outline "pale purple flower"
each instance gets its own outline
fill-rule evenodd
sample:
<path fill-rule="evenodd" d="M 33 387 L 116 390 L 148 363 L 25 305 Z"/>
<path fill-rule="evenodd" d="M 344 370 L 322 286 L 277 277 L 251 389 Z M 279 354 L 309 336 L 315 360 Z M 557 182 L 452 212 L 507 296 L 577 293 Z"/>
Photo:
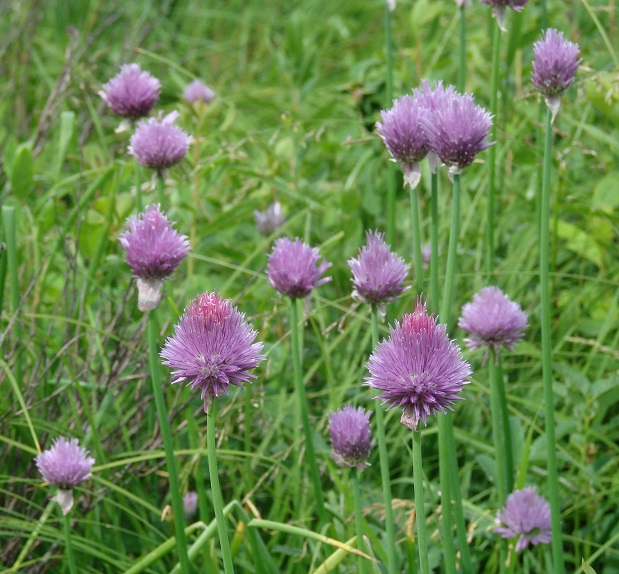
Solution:
<path fill-rule="evenodd" d="M 546 499 L 536 494 L 536 487 L 529 487 L 511 493 L 507 498 L 505 505 L 497 514 L 495 531 L 503 538 L 508 539 L 518 537 L 515 551 L 523 551 L 530 543 L 533 547 L 541 543 L 548 544 L 551 540 L 551 513 L 550 506 Z"/>
<path fill-rule="evenodd" d="M 160 302 L 164 279 L 170 276 L 188 253 L 190 248 L 188 238 L 174 229 L 172 224 L 161 211 L 159 205 L 155 204 L 147 207 L 144 213 L 129 217 L 127 221 L 127 229 L 119 238 L 121 244 L 125 250 L 125 258 L 137 280 L 138 292 L 138 306 L 140 310 L 145 311 L 156 308 Z"/>
<path fill-rule="evenodd" d="M 170 366 L 174 379 L 171 384 L 185 382 L 192 388 L 200 389 L 205 412 L 207 412 L 214 398 L 228 392 L 229 385 L 241 387 L 257 377 L 248 371 L 256 367 L 264 358 L 261 352 L 263 346 L 262 342 L 254 343 L 257 333 L 245 320 L 244 315 L 227 300 L 222 299 L 216 292 L 201 294 L 188 305 L 175 328 L 174 335 L 166 339 L 161 355 L 164 365 Z"/>
<path fill-rule="evenodd" d="M 425 425 L 427 417 L 437 412 L 445 414 L 446 409 L 451 410 L 453 401 L 464 399 L 460 395 L 463 386 L 469 383 L 466 379 L 470 376 L 471 370 L 468 363 L 464 360 L 457 344 L 449 339 L 445 325 L 437 323 L 435 318 L 427 313 L 426 306 L 418 299 L 413 313 L 404 315 L 401 323 L 395 322 L 395 326 L 390 328 L 390 337 L 380 342 L 372 354 L 367 364 L 370 376 L 365 379 L 365 384 L 382 392 L 377 398 L 388 404 L 388 409 L 402 406 L 404 410 L 400 422 L 415 431 L 421 419 Z"/>
<path fill-rule="evenodd" d="M 369 421 L 370 413 L 360 407 L 347 406 L 329 415 L 329 431 L 333 450 L 332 455 L 337 464 L 345 468 L 350 468 L 354 467 L 361 471 L 368 466 L 367 460 L 371 450 L 371 434 Z"/>
<path fill-rule="evenodd" d="M 414 96 L 406 95 L 394 101 L 392 109 L 381 111 L 381 121 L 377 122 L 376 127 L 377 132 L 384 143 L 393 159 L 399 163 L 403 170 L 405 183 L 414 189 L 419 182 L 421 175 L 421 168 L 420 163 L 426 156 L 430 149 L 427 136 L 422 126 L 422 117 L 426 112 Z"/>
<path fill-rule="evenodd" d="M 443 100 L 443 104 L 430 114 L 424 115 L 423 122 L 431 147 L 443 163 L 449 166 L 452 173 L 459 173 L 473 162 L 478 153 L 494 144 L 487 141 L 489 129 L 492 125 L 492 115 L 475 103 L 472 95 L 468 94 L 457 94 Z"/>
<path fill-rule="evenodd" d="M 198 504 L 198 494 L 194 491 L 188 491 L 183 498 L 183 508 L 186 519 L 189 519 L 196 513 Z"/>
<path fill-rule="evenodd" d="M 357 258 L 350 259 L 348 263 L 353 275 L 352 281 L 354 288 L 353 297 L 365 303 L 372 304 L 381 304 L 388 303 L 396 299 L 409 288 L 403 285 L 409 267 L 400 256 L 390 251 L 390 247 L 385 243 L 383 233 L 368 231 L 366 235 L 366 245 L 361 248 Z"/>
<path fill-rule="evenodd" d="M 469 349 L 488 348 L 492 347 L 497 354 L 500 346 L 512 351 L 524 335 L 523 331 L 528 325 L 527 317 L 520 305 L 512 301 L 496 286 L 483 287 L 480 292 L 474 295 L 473 301 L 464 305 L 458 325 L 470 336 L 464 339 Z"/>
<path fill-rule="evenodd" d="M 146 71 L 142 71 L 138 64 L 122 65 L 120 73 L 103 86 L 103 89 L 97 93 L 114 112 L 123 117 L 133 119 L 148 116 L 160 96 L 161 86 L 159 81 Z"/>
<path fill-rule="evenodd" d="M 422 269 L 426 269 L 430 266 L 432 252 L 431 245 L 432 244 L 428 243 L 423 246 L 422 251 Z"/>
<path fill-rule="evenodd" d="M 183 96 L 186 101 L 191 104 L 201 103 L 208 104 L 215 98 L 215 93 L 207 86 L 197 79 L 187 85 L 183 93 Z"/>
<path fill-rule="evenodd" d="M 560 95 L 573 83 L 579 64 L 583 61 L 579 57 L 579 46 L 565 39 L 562 33 L 554 29 L 547 29 L 543 38 L 534 43 L 534 57 L 531 79 L 535 87 L 545 98 L 546 103 L 552 113 L 553 122 L 560 106 Z"/>
<path fill-rule="evenodd" d="M 494 16 L 497 20 L 497 24 L 502 31 L 506 31 L 505 26 L 506 8 L 510 8 L 517 12 L 520 12 L 526 4 L 528 0 L 479 0 L 483 3 L 490 5 Z"/>
<path fill-rule="evenodd" d="M 269 258 L 266 272 L 269 284 L 282 294 L 292 298 L 299 298 L 307 296 L 313 289 L 330 281 L 332 277 L 321 277 L 332 264 L 321 257 L 318 248 L 312 248 L 297 238 L 293 241 L 288 238 L 279 238 L 275 243 Z"/>
<path fill-rule="evenodd" d="M 158 118 L 153 118 L 140 122 L 130 140 L 128 151 L 142 165 L 160 171 L 175 165 L 184 158 L 193 139 L 174 123 L 178 117 L 178 112 L 173 112 L 164 117 L 160 114 Z"/>
<path fill-rule="evenodd" d="M 254 213 L 256 227 L 259 232 L 266 236 L 270 235 L 283 225 L 285 221 L 285 217 L 282 213 L 280 202 L 273 202 L 266 210 L 262 211 L 255 210 Z"/>

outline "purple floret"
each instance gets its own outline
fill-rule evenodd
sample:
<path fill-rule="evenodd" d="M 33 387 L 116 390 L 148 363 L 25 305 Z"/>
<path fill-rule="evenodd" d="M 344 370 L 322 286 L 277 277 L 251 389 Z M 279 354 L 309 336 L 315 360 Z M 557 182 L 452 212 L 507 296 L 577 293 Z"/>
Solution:
<path fill-rule="evenodd" d="M 270 254 L 266 272 L 269 284 L 282 294 L 292 298 L 299 298 L 307 296 L 313 289 L 330 281 L 332 277 L 322 277 L 331 264 L 320 256 L 319 250 L 309 246 L 297 238 L 293 241 L 288 238 L 280 238 L 275 242 L 272 253 Z"/>
<path fill-rule="evenodd" d="M 197 79 L 187 85 L 183 93 L 183 96 L 186 101 L 191 104 L 200 103 L 210 103 L 215 97 L 215 93 L 207 86 Z"/>
<path fill-rule="evenodd" d="M 64 490 L 69 490 L 87 480 L 91 477 L 92 467 L 95 461 L 86 450 L 80 447 L 77 439 L 56 438 L 49 449 L 44 451 L 35 458 L 37 467 L 45 482 Z"/>
<path fill-rule="evenodd" d="M 201 294 L 189 304 L 176 327 L 174 335 L 166 339 L 161 355 L 164 364 L 171 368 L 174 379 L 173 384 L 184 382 L 192 388 L 200 389 L 205 412 L 207 412 L 214 398 L 228 392 L 229 385 L 242 387 L 257 376 L 248 371 L 256 367 L 264 358 L 261 352 L 263 346 L 262 342 L 254 343 L 257 333 L 245 320 L 244 316 L 227 300 L 222 299 L 216 292 Z"/>
<path fill-rule="evenodd" d="M 402 406 L 404 410 L 401 421 L 407 427 L 416 430 L 420 419 L 425 425 L 427 417 L 438 412 L 445 414 L 446 410 L 452 410 L 453 401 L 464 399 L 459 395 L 471 372 L 469 365 L 462 357 L 460 349 L 457 344 L 448 338 L 445 325 L 438 325 L 434 316 L 428 315 L 425 305 L 418 300 L 413 313 L 404 315 L 401 323 L 396 322 L 390 329 L 390 337 L 379 344 L 371 355 L 367 365 L 370 375 L 365 380 L 365 384 L 382 392 L 377 398 L 388 404 L 388 409 Z"/>
<path fill-rule="evenodd" d="M 529 487 L 511 493 L 507 498 L 505 506 L 497 514 L 495 531 L 506 539 L 518 537 L 515 551 L 523 551 L 530 543 L 533 547 L 541 543 L 548 544 L 551 540 L 551 515 L 550 506 L 546 499 L 537 495 L 535 487 Z"/>
<path fill-rule="evenodd" d="M 537 90 L 543 95 L 548 97 L 559 96 L 571 85 L 574 79 L 579 65 L 582 61 L 579 57 L 579 49 L 578 45 L 565 39 L 562 33 L 554 29 L 547 29 L 543 38 L 534 43 L 534 58 L 531 79 Z"/>
<path fill-rule="evenodd" d="M 256 227 L 259 232 L 266 236 L 270 235 L 283 225 L 285 221 L 285 216 L 282 214 L 281 205 L 278 201 L 269 206 L 266 210 L 262 211 L 255 210 L 254 213 Z"/>
<path fill-rule="evenodd" d="M 101 97 L 114 112 L 123 117 L 134 119 L 147 116 L 155 105 L 160 95 L 161 85 L 159 81 L 147 72 L 141 70 L 139 64 L 129 64 L 121 67 L 120 73 L 103 86 L 102 90 L 98 92 Z"/>
<path fill-rule="evenodd" d="M 370 413 L 359 407 L 346 406 L 330 415 L 329 420 L 329 431 L 333 450 L 332 455 L 337 464 L 346 468 L 356 467 L 359 471 L 368 466 L 367 462 L 371 449 L 371 434 L 369 421 Z"/>
<path fill-rule="evenodd" d="M 521 11 L 527 3 L 528 0 L 479 0 L 483 3 L 485 3 L 491 6 L 493 14 L 497 20 L 498 25 L 502 31 L 506 31 L 505 26 L 506 9 L 510 8 L 517 12 Z"/>

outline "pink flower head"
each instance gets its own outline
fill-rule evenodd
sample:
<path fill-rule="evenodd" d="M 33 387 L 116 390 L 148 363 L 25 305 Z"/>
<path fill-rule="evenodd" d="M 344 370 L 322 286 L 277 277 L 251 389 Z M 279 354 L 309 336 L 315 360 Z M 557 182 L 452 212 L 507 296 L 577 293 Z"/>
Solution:
<path fill-rule="evenodd" d="M 196 79 L 187 85 L 183 93 L 183 96 L 186 101 L 191 104 L 201 103 L 208 104 L 215 98 L 215 93 L 208 87 L 199 80 Z"/>
<path fill-rule="evenodd" d="M 337 464 L 345 468 L 356 467 L 359 471 L 368 466 L 367 460 L 371 449 L 371 436 L 369 420 L 370 413 L 359 407 L 346 406 L 330 415 L 329 420 L 329 429 L 333 450 L 333 457 Z"/>
<path fill-rule="evenodd" d="M 131 119 L 135 119 L 146 116 L 151 112 L 159 97 L 161 89 L 161 83 L 149 73 L 141 70 L 139 64 L 129 64 L 122 66 L 119 74 L 103 85 L 103 89 L 97 93 L 114 112 L 123 117 Z"/>

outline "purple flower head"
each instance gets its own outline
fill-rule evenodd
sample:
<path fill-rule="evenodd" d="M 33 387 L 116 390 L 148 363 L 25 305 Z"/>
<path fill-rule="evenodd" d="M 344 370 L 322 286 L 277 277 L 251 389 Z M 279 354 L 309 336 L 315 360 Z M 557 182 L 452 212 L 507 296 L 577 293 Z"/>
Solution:
<path fill-rule="evenodd" d="M 259 232 L 266 236 L 270 235 L 283 225 L 285 218 L 281 210 L 281 205 L 279 202 L 275 202 L 268 207 L 265 211 L 261 211 L 255 210 L 254 213 L 256 227 Z"/>
<path fill-rule="evenodd" d="M 497 514 L 495 531 L 503 538 L 507 539 L 519 537 L 515 549 L 517 551 L 522 551 L 530 544 L 534 546 L 541 543 L 548 544 L 551 540 L 551 515 L 550 506 L 546 499 L 537 495 L 535 487 L 529 487 L 511 493 L 507 498 L 505 505 Z"/>
<path fill-rule="evenodd" d="M 125 258 L 137 280 L 138 288 L 138 306 L 140 310 L 145 311 L 156 308 L 160 302 L 164 279 L 170 276 L 189 252 L 189 242 L 186 236 L 179 233 L 173 228 L 172 224 L 160 210 L 159 205 L 155 204 L 147 207 L 144 213 L 129 217 L 127 221 L 127 230 L 118 238 L 125 250 Z"/>
<path fill-rule="evenodd" d="M 390 302 L 398 298 L 407 288 L 403 284 L 410 266 L 400 257 L 396 254 L 391 252 L 389 247 L 384 240 L 383 233 L 368 231 L 366 235 L 366 245 L 362 247 L 357 258 L 348 261 L 353 276 L 352 281 L 354 286 L 353 297 L 365 303 L 372 304 L 382 304 Z"/>
<path fill-rule="evenodd" d="M 404 409 L 401 420 L 406 427 L 416 430 L 420 419 L 425 425 L 427 417 L 438 411 L 444 414 L 446 409 L 453 410 L 451 405 L 454 401 L 464 399 L 459 394 L 471 373 L 469 364 L 464 360 L 457 344 L 448 338 L 445 325 L 438 324 L 432 315 L 428 315 L 425 304 L 418 300 L 413 313 L 404 315 L 401 323 L 395 322 L 395 326 L 390 328 L 390 337 L 378 344 L 367 364 L 370 376 L 365 379 L 365 384 L 382 392 L 377 398 L 388 404 L 389 409 L 402 405 Z"/>
<path fill-rule="evenodd" d="M 480 292 L 474 295 L 473 301 L 464 305 L 458 324 L 466 332 L 471 335 L 464 339 L 468 347 L 473 350 L 484 347 L 488 349 L 492 346 L 497 354 L 501 345 L 511 351 L 524 336 L 523 331 L 528 325 L 527 317 L 518 304 L 510 300 L 497 286 L 483 287 Z"/>
<path fill-rule="evenodd" d="M 531 79 L 538 92 L 545 96 L 546 103 L 552 113 L 553 121 L 559 109 L 560 103 L 560 95 L 570 86 L 574 79 L 579 65 L 582 61 L 579 57 L 579 45 L 566 40 L 561 32 L 554 29 L 547 29 L 543 38 L 534 43 L 534 57 Z"/>
<path fill-rule="evenodd" d="M 270 285 L 282 294 L 292 298 L 299 298 L 307 296 L 313 289 L 330 281 L 332 277 L 322 277 L 326 270 L 331 267 L 331 263 L 320 257 L 319 249 L 308 246 L 298 238 L 293 241 L 288 238 L 281 238 L 276 240 L 272 252 L 269 256 L 266 274 Z"/>
<path fill-rule="evenodd" d="M 497 24 L 502 31 L 506 31 L 505 25 L 506 10 L 508 7 L 519 13 L 526 4 L 528 0 L 479 0 L 482 2 L 492 6 L 492 11 L 494 16 L 497 20 Z"/>
<path fill-rule="evenodd" d="M 119 74 L 103 85 L 103 89 L 97 93 L 114 112 L 125 118 L 134 119 L 147 116 L 151 111 L 160 96 L 161 86 L 159 81 L 147 72 L 141 70 L 138 64 L 123 65 Z"/>
<path fill-rule="evenodd" d="M 368 466 L 367 460 L 371 449 L 371 436 L 369 420 L 370 414 L 360 407 L 345 406 L 341 409 L 332 413 L 329 418 L 329 431 L 333 450 L 332 455 L 337 464 L 345 468 L 350 468 L 354 467 L 361 471 Z"/>
<path fill-rule="evenodd" d="M 493 144 L 487 141 L 489 129 L 492 125 L 492 115 L 475 103 L 472 95 L 468 94 L 457 94 L 443 100 L 443 105 L 439 106 L 433 113 L 424 116 L 423 121 L 424 128 L 427 132 L 430 145 L 443 163 L 449 166 L 452 173 L 460 173 L 462 169 L 470 165 L 478 153 Z"/>
<path fill-rule="evenodd" d="M 245 320 L 244 316 L 227 300 L 222 299 L 216 292 L 201 294 L 189 304 L 176 326 L 174 335 L 166 339 L 161 355 L 164 365 L 170 366 L 174 379 L 171 384 L 185 382 L 192 388 L 200 388 L 205 412 L 207 412 L 214 398 L 228 392 L 229 384 L 240 387 L 257 377 L 248 370 L 256 367 L 265 358 L 260 353 L 264 344 L 253 342 L 257 334 Z"/>
<path fill-rule="evenodd" d="M 422 127 L 421 119 L 425 111 L 414 96 L 405 95 L 393 102 L 393 108 L 381 112 L 381 121 L 376 123 L 376 130 L 394 160 L 400 163 L 404 174 L 405 183 L 412 188 L 416 188 L 421 176 L 420 162 L 426 157 L 430 149 L 425 131 Z"/>
<path fill-rule="evenodd" d="M 178 112 L 173 112 L 164 117 L 160 114 L 158 118 L 153 118 L 140 122 L 131 138 L 128 148 L 129 154 L 133 155 L 140 164 L 160 171 L 176 164 L 184 158 L 193 139 L 174 123 L 178 117 Z"/>
<path fill-rule="evenodd" d="M 183 508 L 186 519 L 190 519 L 197 511 L 198 499 L 198 494 L 194 491 L 188 491 L 183 498 Z"/>
<path fill-rule="evenodd" d="M 432 252 L 431 245 L 432 244 L 428 243 L 423 246 L 422 253 L 422 268 L 426 270 L 429 266 L 431 261 L 431 256 Z"/>
<path fill-rule="evenodd" d="M 208 87 L 199 80 L 196 79 L 187 85 L 183 93 L 183 96 L 186 101 L 191 104 L 201 103 L 208 104 L 215 98 L 215 93 Z"/>

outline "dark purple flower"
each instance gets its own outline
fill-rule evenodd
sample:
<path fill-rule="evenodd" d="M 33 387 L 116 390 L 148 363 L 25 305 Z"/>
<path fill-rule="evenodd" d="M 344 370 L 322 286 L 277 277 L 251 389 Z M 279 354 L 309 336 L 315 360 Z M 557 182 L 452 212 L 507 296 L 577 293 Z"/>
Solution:
<path fill-rule="evenodd" d="M 214 99 L 215 93 L 208 87 L 199 80 L 196 79 L 187 85 L 183 93 L 183 97 L 189 104 L 201 103 L 209 104 Z"/>
<path fill-rule="evenodd" d="M 531 79 L 535 87 L 545 98 L 546 103 L 552 113 L 553 121 L 559 109 L 560 103 L 560 96 L 573 82 L 579 65 L 582 61 L 579 57 L 579 45 L 566 40 L 561 32 L 554 29 L 547 29 L 543 38 L 534 43 L 534 57 Z"/>
<path fill-rule="evenodd" d="M 492 6 L 492 10 L 493 14 L 497 20 L 497 24 L 502 31 L 506 31 L 504 24 L 505 22 L 506 10 L 508 7 L 519 13 L 526 4 L 528 0 L 479 0 L 482 2 Z"/>
<path fill-rule="evenodd" d="M 428 136 L 430 145 L 443 163 L 449 166 L 452 173 L 460 173 L 462 169 L 470 165 L 478 153 L 493 144 L 487 141 L 489 130 L 492 124 L 492 116 L 485 110 L 474 103 L 473 95 L 468 94 L 457 94 L 443 100 L 443 104 L 437 108 L 434 112 L 423 117 L 423 124 Z"/>
<path fill-rule="evenodd" d="M 360 407 L 345 406 L 341 409 L 332 413 L 329 418 L 329 431 L 333 450 L 332 455 L 338 465 L 347 468 L 356 467 L 359 471 L 368 466 L 367 460 L 371 449 L 371 436 L 369 420 L 370 414 Z"/>
<path fill-rule="evenodd" d="M 332 277 L 321 277 L 332 264 L 320 257 L 319 249 L 308 246 L 298 238 L 293 241 L 288 238 L 279 238 L 275 243 L 271 255 L 270 253 L 266 272 L 269 284 L 282 294 L 292 298 L 299 298 L 307 296 L 313 289 L 330 281 Z"/>
<path fill-rule="evenodd" d="M 389 247 L 384 240 L 383 233 L 368 231 L 366 235 L 366 245 L 362 247 L 357 258 L 348 261 L 353 277 L 352 281 L 354 286 L 353 297 L 365 303 L 374 304 L 383 304 L 393 301 L 409 288 L 403 285 L 409 266 L 403 259 L 396 254 L 391 252 Z"/>
<path fill-rule="evenodd" d="M 183 498 L 183 507 L 185 518 L 189 519 L 196 513 L 198 504 L 198 494 L 194 491 L 188 491 Z"/>
<path fill-rule="evenodd" d="M 394 160 L 400 163 L 404 174 L 405 183 L 412 188 L 416 188 L 421 176 L 421 168 L 420 163 L 426 156 L 430 149 L 427 136 L 423 128 L 421 119 L 425 111 L 413 96 L 406 95 L 394 101 L 392 109 L 381 111 L 381 121 L 376 123 L 376 130 Z"/>
<path fill-rule="evenodd" d="M 283 225 L 285 218 L 281 210 L 281 205 L 279 202 L 275 202 L 268 207 L 265 211 L 254 210 L 254 214 L 256 226 L 259 232 L 266 236 L 270 235 Z"/>
<path fill-rule="evenodd" d="M 433 316 L 428 314 L 425 305 L 418 299 L 413 314 L 404 314 L 401 324 L 396 321 L 395 326 L 390 328 L 390 337 L 379 344 L 371 355 L 367 366 L 371 376 L 365 378 L 365 384 L 383 392 L 375 398 L 389 404 L 388 409 L 400 406 L 404 408 L 401 421 L 406 427 L 416 430 L 420 419 L 426 425 L 426 418 L 437 411 L 445 414 L 446 409 L 452 410 L 452 402 L 464 399 L 459 394 L 471 373 L 469 364 L 464 360 L 457 344 L 448 338 L 445 325 L 438 324 Z"/>
<path fill-rule="evenodd" d="M 128 150 L 129 154 L 133 155 L 140 164 L 160 171 L 176 164 L 184 158 L 193 139 L 174 123 L 178 117 L 178 112 L 173 112 L 164 117 L 153 118 L 140 122 L 131 138 Z"/>
<path fill-rule="evenodd" d="M 161 89 L 161 85 L 159 81 L 147 72 L 141 70 L 138 64 L 123 65 L 119 74 L 103 85 L 103 89 L 98 92 L 100 96 L 114 112 L 125 118 L 134 119 L 146 116 L 151 112 L 159 97 Z"/>
<path fill-rule="evenodd" d="M 176 327 L 174 335 L 166 339 L 161 355 L 164 364 L 172 368 L 173 384 L 185 382 L 192 388 L 200 388 L 205 412 L 207 412 L 214 398 L 228 392 L 229 384 L 240 387 L 257 377 L 248 370 L 256 367 L 265 358 L 260 353 L 264 344 L 253 342 L 257 334 L 245 320 L 244 316 L 227 300 L 222 299 L 216 292 L 201 294 L 189 304 Z"/>
<path fill-rule="evenodd" d="M 474 295 L 473 301 L 463 305 L 462 312 L 458 325 L 471 336 L 464 339 L 468 347 L 473 350 L 483 347 L 488 349 L 492 347 L 497 354 L 500 346 L 512 351 L 524 335 L 523 331 L 528 325 L 527 317 L 518 304 L 510 300 L 497 286 L 483 287 L 480 292 Z"/>
<path fill-rule="evenodd" d="M 522 551 L 530 544 L 534 546 L 541 543 L 548 544 L 551 540 L 551 515 L 550 506 L 546 499 L 537 495 L 535 487 L 529 487 L 511 493 L 507 498 L 505 506 L 497 513 L 495 532 L 507 539 L 519 537 L 515 549 L 517 551 Z"/>
<path fill-rule="evenodd" d="M 137 280 L 138 292 L 138 306 L 140 310 L 145 311 L 156 308 L 160 302 L 164 279 L 170 276 L 183 259 L 187 256 L 190 248 L 187 237 L 179 233 L 174 229 L 172 224 L 160 210 L 159 205 L 151 205 L 141 214 L 129 217 L 127 221 L 127 230 L 118 238 L 125 250 L 125 258 Z"/>

